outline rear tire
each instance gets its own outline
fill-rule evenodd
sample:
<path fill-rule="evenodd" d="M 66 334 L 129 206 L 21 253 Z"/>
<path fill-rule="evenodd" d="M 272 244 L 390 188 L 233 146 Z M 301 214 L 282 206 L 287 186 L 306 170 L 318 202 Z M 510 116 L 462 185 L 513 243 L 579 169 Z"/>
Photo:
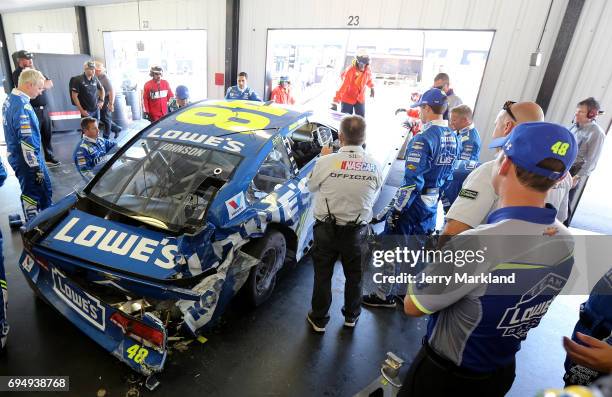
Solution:
<path fill-rule="evenodd" d="M 249 276 L 242 289 L 243 294 L 246 304 L 252 307 L 257 307 L 266 301 L 270 296 L 275 286 L 277 274 L 285 260 L 287 250 L 285 236 L 278 231 L 272 230 L 266 234 L 263 238 L 257 240 L 245 247 L 244 251 L 259 260 L 258 264 L 251 268 Z"/>

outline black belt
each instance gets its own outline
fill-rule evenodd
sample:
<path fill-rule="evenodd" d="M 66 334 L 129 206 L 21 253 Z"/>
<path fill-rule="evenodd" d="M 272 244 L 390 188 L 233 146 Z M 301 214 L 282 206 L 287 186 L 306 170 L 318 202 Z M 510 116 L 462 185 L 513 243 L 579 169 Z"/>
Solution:
<path fill-rule="evenodd" d="M 340 224 L 336 222 L 332 222 L 321 220 L 315 218 L 315 222 L 318 224 L 331 224 L 338 227 L 355 228 L 363 227 L 369 225 L 366 223 L 359 223 L 349 222 L 345 224 Z"/>
<path fill-rule="evenodd" d="M 423 342 L 423 346 L 428 357 L 432 361 L 437 365 L 442 368 L 455 375 L 466 378 L 477 379 L 488 379 L 509 367 L 514 365 L 514 361 L 509 365 L 490 372 L 484 372 L 476 371 L 461 367 L 444 357 L 440 356 L 428 343 L 424 337 Z"/>
<path fill-rule="evenodd" d="M 579 319 L 580 323 L 586 328 L 591 330 L 591 336 L 597 339 L 601 340 L 611 335 L 612 329 L 603 321 L 601 321 L 593 316 L 584 308 L 584 304 L 582 304 L 580 308 Z"/>
<path fill-rule="evenodd" d="M 41 110 L 45 108 L 45 106 L 43 105 L 41 106 L 36 106 L 33 108 L 37 109 L 40 109 Z"/>

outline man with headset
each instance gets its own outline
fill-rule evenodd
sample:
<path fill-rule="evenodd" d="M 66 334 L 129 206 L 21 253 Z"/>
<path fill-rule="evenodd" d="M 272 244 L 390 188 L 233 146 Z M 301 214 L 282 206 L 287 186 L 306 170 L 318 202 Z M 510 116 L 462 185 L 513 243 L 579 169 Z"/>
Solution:
<path fill-rule="evenodd" d="M 569 194 L 569 200 L 570 206 L 576 191 L 576 187 L 580 181 L 585 180 L 592 172 L 595 169 L 603 148 L 605 134 L 601 127 L 596 123 L 596 118 L 600 111 L 600 105 L 592 96 L 579 102 L 576 109 L 574 122 L 570 129 L 575 135 L 578 145 L 578 155 L 575 163 L 570 170 L 573 180 L 572 188 Z M 572 219 L 571 207 L 569 211 L 568 224 Z"/>
<path fill-rule="evenodd" d="M 167 80 L 162 79 L 163 71 L 162 67 L 154 65 L 155 66 L 151 66 L 149 75 L 153 78 L 145 83 L 143 91 L 143 102 L 145 113 L 144 117 L 153 122 L 157 121 L 168 113 L 168 102 L 174 95 Z"/>

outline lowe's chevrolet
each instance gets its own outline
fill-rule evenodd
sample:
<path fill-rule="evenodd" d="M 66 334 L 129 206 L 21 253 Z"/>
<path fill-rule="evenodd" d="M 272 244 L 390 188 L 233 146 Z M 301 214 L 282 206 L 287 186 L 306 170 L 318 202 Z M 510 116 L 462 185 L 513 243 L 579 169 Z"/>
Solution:
<path fill-rule="evenodd" d="M 268 298 L 275 284 L 276 274 L 286 260 L 299 260 L 312 243 L 312 217 L 306 181 L 322 145 L 334 139 L 340 115 L 326 114 L 327 121 L 317 122 L 311 113 L 301 113 L 278 106 L 246 101 L 204 101 L 171 114 L 137 134 L 107 162 L 84 189 L 59 201 L 28 224 L 23 233 L 24 250 L 19 266 L 34 290 L 74 324 L 108 351 L 140 373 L 149 374 L 162 370 L 168 351 L 168 337 L 183 331 L 196 335 L 221 314 L 228 301 L 240 290 L 245 300 L 255 306 Z"/>

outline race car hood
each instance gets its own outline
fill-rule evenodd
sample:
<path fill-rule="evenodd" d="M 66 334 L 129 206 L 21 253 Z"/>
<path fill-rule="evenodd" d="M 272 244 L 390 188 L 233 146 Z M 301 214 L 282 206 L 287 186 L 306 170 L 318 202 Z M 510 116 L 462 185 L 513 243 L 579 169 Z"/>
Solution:
<path fill-rule="evenodd" d="M 131 274 L 142 275 L 152 279 L 165 280 L 176 278 L 177 273 L 186 271 L 185 261 L 180 261 L 179 248 L 182 244 L 182 239 L 166 235 L 162 233 L 141 227 L 137 227 L 103 219 L 76 209 L 71 209 L 63 220 L 39 242 L 40 246 L 66 255 L 75 258 L 83 260 L 108 268 Z"/>

